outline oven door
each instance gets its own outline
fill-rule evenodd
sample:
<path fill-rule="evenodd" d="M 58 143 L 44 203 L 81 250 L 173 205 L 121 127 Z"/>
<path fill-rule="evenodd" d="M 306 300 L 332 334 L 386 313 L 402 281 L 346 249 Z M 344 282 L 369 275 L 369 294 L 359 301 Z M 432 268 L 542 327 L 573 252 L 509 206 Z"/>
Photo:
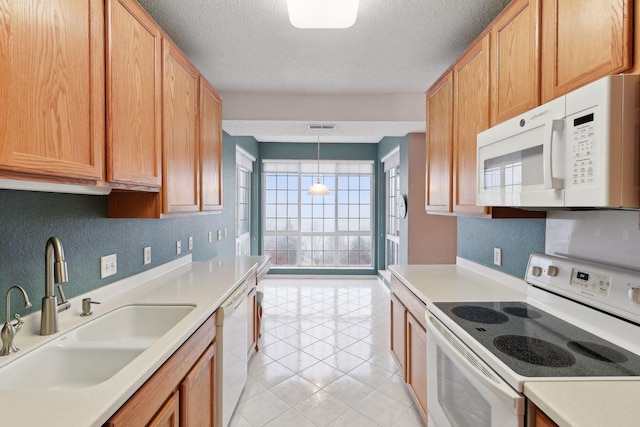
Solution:
<path fill-rule="evenodd" d="M 429 427 L 524 427 L 525 398 L 510 387 L 441 323 L 428 310 L 426 314 L 427 326 L 427 402 L 429 421 Z"/>

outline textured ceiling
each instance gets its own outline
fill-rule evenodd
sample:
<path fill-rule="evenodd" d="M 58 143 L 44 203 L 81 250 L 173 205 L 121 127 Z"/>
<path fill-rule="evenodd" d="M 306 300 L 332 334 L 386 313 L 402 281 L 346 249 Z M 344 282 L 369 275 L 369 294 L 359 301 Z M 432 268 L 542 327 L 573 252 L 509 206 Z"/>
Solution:
<path fill-rule="evenodd" d="M 239 94 L 246 103 L 247 94 L 294 94 L 302 99 L 300 108 L 313 110 L 314 95 L 336 96 L 336 103 L 343 101 L 345 95 L 373 94 L 393 97 L 403 94 L 414 95 L 423 106 L 423 93 L 507 4 L 509 0 L 361 0 L 357 20 L 353 28 L 337 30 L 303 30 L 294 28 L 289 22 L 285 0 L 140 0 L 140 2 L 221 94 L 225 104 Z M 257 122 L 265 123 L 265 118 L 230 116 L 225 109 L 225 130 L 233 134 L 234 122 L 240 122 L 243 134 L 273 138 L 281 135 L 290 139 L 297 136 L 290 133 L 292 119 L 285 114 L 288 107 L 275 103 L 269 107 L 270 135 Z M 392 120 L 415 124 L 407 131 L 415 131 L 416 122 L 423 122 L 424 106 L 418 111 L 407 111 L 404 118 Z M 351 121 L 336 114 L 331 122 Z M 307 120 L 311 122 L 318 120 L 310 110 Z M 281 133 L 273 126 L 279 122 L 284 125 Z M 371 119 L 381 125 L 386 120 Z M 256 127 L 252 131 L 251 123 L 255 120 Z"/>

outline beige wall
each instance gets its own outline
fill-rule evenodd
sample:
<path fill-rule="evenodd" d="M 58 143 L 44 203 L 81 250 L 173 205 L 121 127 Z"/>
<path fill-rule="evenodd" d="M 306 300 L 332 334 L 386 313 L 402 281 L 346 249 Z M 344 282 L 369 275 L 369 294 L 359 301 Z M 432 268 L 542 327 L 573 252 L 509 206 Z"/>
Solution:
<path fill-rule="evenodd" d="M 424 133 L 411 133 L 409 137 L 409 159 L 408 170 L 409 176 L 408 204 L 408 264 L 455 264 L 456 260 L 457 223 L 455 216 L 437 215 L 427 215 L 425 211 L 426 144 Z"/>

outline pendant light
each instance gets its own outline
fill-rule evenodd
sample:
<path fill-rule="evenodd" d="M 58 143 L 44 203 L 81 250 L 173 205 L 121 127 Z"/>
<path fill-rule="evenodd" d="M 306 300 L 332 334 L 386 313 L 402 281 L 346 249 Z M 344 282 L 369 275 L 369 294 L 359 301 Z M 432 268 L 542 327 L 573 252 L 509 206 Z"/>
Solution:
<path fill-rule="evenodd" d="M 329 191 L 326 185 L 320 182 L 320 178 L 319 161 L 320 157 L 319 156 L 320 145 L 319 136 L 317 138 L 317 163 L 318 181 L 311 186 L 307 194 L 311 196 L 318 195 L 324 196 L 329 195 Z"/>

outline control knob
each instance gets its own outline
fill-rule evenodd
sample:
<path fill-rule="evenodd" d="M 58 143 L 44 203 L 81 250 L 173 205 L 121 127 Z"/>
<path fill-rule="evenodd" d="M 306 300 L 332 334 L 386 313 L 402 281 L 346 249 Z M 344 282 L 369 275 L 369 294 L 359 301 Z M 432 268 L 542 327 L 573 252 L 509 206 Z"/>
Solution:
<path fill-rule="evenodd" d="M 532 275 L 536 277 L 539 277 L 542 273 L 542 268 L 538 266 L 533 266 L 531 272 Z"/>
<path fill-rule="evenodd" d="M 558 267 L 551 265 L 550 265 L 547 270 L 547 275 L 551 277 L 555 277 L 558 273 Z"/>
<path fill-rule="evenodd" d="M 640 288 L 634 287 L 633 287 L 629 289 L 628 294 L 628 298 L 635 303 L 640 303 Z"/>

